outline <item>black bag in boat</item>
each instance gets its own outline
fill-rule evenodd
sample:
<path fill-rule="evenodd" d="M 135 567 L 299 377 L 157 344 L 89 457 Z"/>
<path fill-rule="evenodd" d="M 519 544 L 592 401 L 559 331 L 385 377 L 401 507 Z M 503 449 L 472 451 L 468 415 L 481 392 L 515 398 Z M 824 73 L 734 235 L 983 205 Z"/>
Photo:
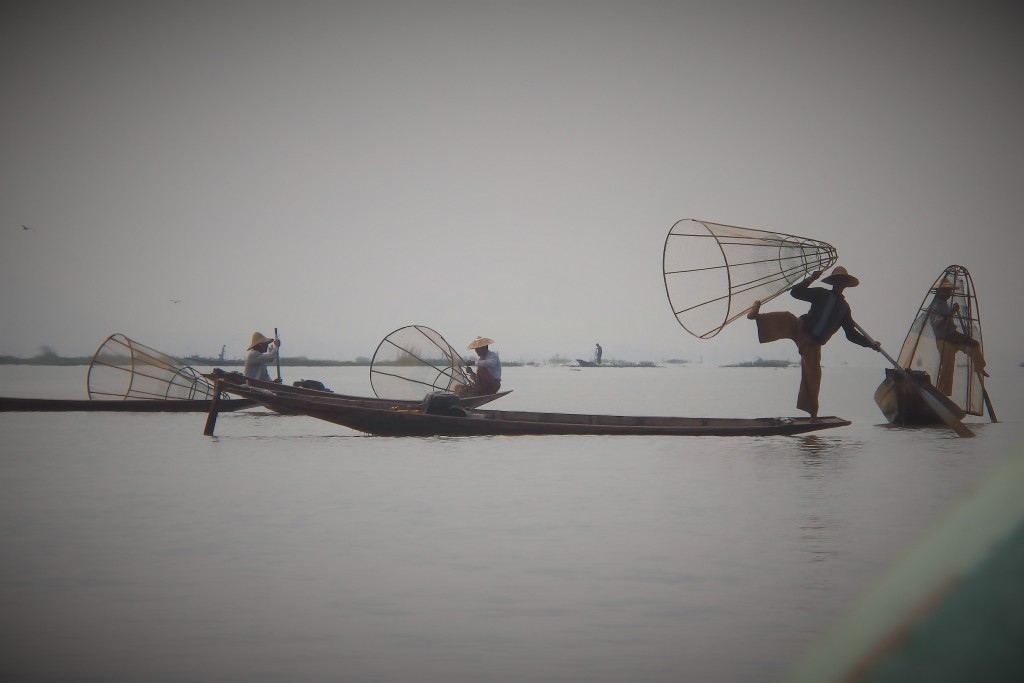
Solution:
<path fill-rule="evenodd" d="M 325 386 L 322 382 L 315 380 L 309 380 L 303 379 L 298 381 L 293 382 L 293 386 L 300 388 L 313 389 L 333 393 L 330 389 Z"/>
<path fill-rule="evenodd" d="M 423 402 L 423 412 L 426 414 L 456 416 L 466 416 L 466 411 L 460 405 L 460 398 L 456 394 L 449 392 L 431 392 L 426 395 Z"/>

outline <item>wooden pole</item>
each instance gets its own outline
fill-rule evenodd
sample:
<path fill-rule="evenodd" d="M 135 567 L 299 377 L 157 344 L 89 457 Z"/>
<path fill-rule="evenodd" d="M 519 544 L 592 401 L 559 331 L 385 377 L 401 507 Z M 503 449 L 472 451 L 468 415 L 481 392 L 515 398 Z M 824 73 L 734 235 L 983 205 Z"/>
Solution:
<path fill-rule="evenodd" d="M 986 406 L 992 423 L 997 423 L 998 421 L 992 405 L 992 403 L 986 389 L 985 390 L 983 378 L 979 377 L 979 379 L 982 379 L 982 389 L 984 402 Z"/>
<path fill-rule="evenodd" d="M 280 359 L 280 346 L 277 346 L 277 356 L 276 360 L 277 380 L 279 384 L 281 382 Z M 274 328 L 275 338 L 275 342 L 279 341 L 278 332 L 278 328 L 276 327 Z"/>
<path fill-rule="evenodd" d="M 214 431 L 218 415 L 220 397 L 221 393 L 221 383 L 219 379 L 214 381 L 214 394 L 210 406 L 204 430 L 204 435 L 209 436 L 214 436 Z"/>

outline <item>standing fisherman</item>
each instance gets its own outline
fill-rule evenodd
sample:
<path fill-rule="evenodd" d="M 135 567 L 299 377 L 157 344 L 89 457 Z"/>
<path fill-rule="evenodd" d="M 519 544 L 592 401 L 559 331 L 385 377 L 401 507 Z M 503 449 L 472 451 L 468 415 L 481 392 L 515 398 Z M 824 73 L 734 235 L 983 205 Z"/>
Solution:
<path fill-rule="evenodd" d="M 821 271 L 816 271 L 791 289 L 791 296 L 811 303 L 810 311 L 799 318 L 788 311 L 764 313 L 759 312 L 761 302 L 756 300 L 746 316 L 757 323 L 759 342 L 765 343 L 781 339 L 791 339 L 796 343 L 801 359 L 801 381 L 798 395 L 797 408 L 810 414 L 812 423 L 817 421 L 821 374 L 821 348 L 841 327 L 851 342 L 877 351 L 881 349 L 879 341 L 872 343 L 856 329 L 856 324 L 852 317 L 850 307 L 843 295 L 845 288 L 859 286 L 859 280 L 849 274 L 844 267 L 840 266 L 821 282 L 832 285 L 832 290 L 809 285 L 821 276 Z"/>
<path fill-rule="evenodd" d="M 987 378 L 990 374 L 985 370 L 986 364 L 979 341 L 957 330 L 954 320 L 960 313 L 959 303 L 954 301 L 950 307 L 949 300 L 955 295 L 956 287 L 954 283 L 946 278 L 935 289 L 936 294 L 928 309 L 929 322 L 933 331 L 940 356 L 940 364 L 935 386 L 944 394 L 948 396 L 952 395 L 955 366 L 955 357 L 958 351 L 968 355 L 976 372 Z"/>

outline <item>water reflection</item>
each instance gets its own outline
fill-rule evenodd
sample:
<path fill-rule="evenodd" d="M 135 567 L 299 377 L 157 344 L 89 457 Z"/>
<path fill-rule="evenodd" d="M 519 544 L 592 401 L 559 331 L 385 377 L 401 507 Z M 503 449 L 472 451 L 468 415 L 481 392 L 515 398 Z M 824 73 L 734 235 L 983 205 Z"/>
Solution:
<path fill-rule="evenodd" d="M 833 434 L 812 434 L 795 437 L 776 443 L 762 453 L 771 457 L 766 465 L 775 468 L 789 497 L 790 524 L 784 527 L 784 542 L 790 557 L 790 573 L 782 579 L 797 611 L 801 613 L 814 613 L 824 601 L 833 599 L 837 583 L 857 570 L 849 549 L 851 536 L 858 521 L 851 518 L 850 482 L 860 476 L 858 465 L 865 449 L 865 443 L 844 432 Z"/>
<path fill-rule="evenodd" d="M 800 476 L 805 479 L 817 479 L 841 474 L 846 470 L 850 456 L 862 449 L 863 444 L 859 441 L 830 436 L 809 435 L 798 438 L 797 447 L 793 453 L 800 459 Z"/>
<path fill-rule="evenodd" d="M 825 455 L 832 451 L 838 451 L 850 446 L 850 442 L 838 437 L 828 437 L 817 435 L 806 435 L 797 437 L 798 447 L 801 452 L 817 455 Z"/>

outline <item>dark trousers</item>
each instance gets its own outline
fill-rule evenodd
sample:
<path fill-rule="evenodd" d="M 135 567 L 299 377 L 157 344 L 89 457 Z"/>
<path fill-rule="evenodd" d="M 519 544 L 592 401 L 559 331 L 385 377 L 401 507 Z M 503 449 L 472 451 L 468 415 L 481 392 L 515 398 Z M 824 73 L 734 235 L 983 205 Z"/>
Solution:
<path fill-rule="evenodd" d="M 792 339 L 796 345 L 801 358 L 801 379 L 796 407 L 808 413 L 813 417 L 817 416 L 819 405 L 819 396 L 822 372 L 820 363 L 821 357 L 821 345 L 814 341 L 806 331 L 800 318 L 787 311 L 758 314 L 756 320 L 760 344 L 782 339 Z"/>
<path fill-rule="evenodd" d="M 500 381 L 494 378 L 489 369 L 482 367 L 477 367 L 474 372 L 475 381 L 472 393 L 479 396 L 499 393 L 501 384 Z"/>

